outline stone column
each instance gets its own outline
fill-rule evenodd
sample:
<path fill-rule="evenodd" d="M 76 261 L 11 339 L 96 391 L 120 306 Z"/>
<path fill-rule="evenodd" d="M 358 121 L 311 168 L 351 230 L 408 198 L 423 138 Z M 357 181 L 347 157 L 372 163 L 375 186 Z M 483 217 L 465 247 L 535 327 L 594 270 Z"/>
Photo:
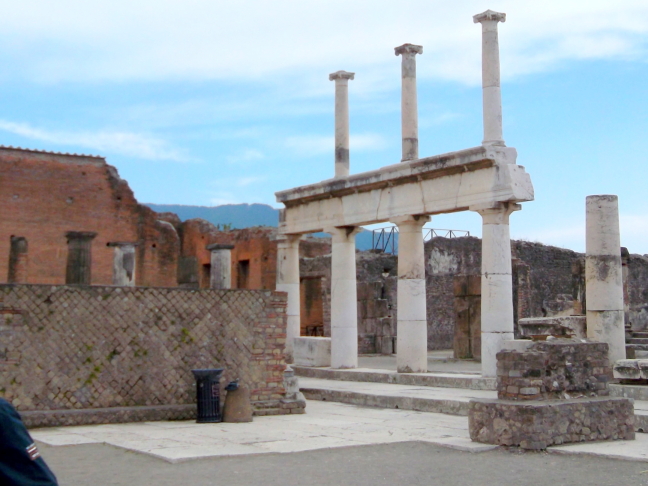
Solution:
<path fill-rule="evenodd" d="M 131 287 L 135 286 L 135 251 L 136 243 L 120 242 L 109 242 L 108 245 L 114 248 L 113 264 L 113 285 L 118 286 L 126 286 Z"/>
<path fill-rule="evenodd" d="M 482 268 L 481 333 L 481 344 L 482 376 L 487 377 L 495 377 L 497 368 L 496 354 L 501 350 L 505 341 L 514 339 L 514 325 L 512 275 L 511 248 L 509 224 L 509 217 L 512 212 L 521 209 L 520 205 L 511 203 L 498 203 L 493 207 L 480 208 L 476 207 L 471 209 L 477 211 L 483 218 L 482 243 Z"/>
<path fill-rule="evenodd" d="M 429 216 L 410 216 L 392 220 L 399 228 L 398 257 L 397 308 L 397 369 L 398 373 L 427 372 L 427 323 L 424 244 L 422 230 L 423 225 L 431 220 Z"/>
<path fill-rule="evenodd" d="M 586 260 L 585 267 L 587 316 L 587 335 L 589 339 L 604 342 L 609 345 L 609 358 L 612 365 L 618 360 L 626 358 L 625 348 L 624 309 L 618 207 L 618 199 L 616 195 L 594 195 L 586 197 Z"/>
<path fill-rule="evenodd" d="M 234 247 L 234 245 L 211 244 L 205 248 L 211 252 L 210 283 L 210 288 L 215 289 L 231 289 L 231 251 Z"/>
<path fill-rule="evenodd" d="M 66 284 L 91 285 L 91 265 L 92 261 L 91 248 L 92 241 L 96 236 L 97 232 L 84 232 L 70 231 L 65 234 L 67 239 L 68 247 L 68 253 L 66 269 Z"/>
<path fill-rule="evenodd" d="M 332 235 L 331 288 L 331 368 L 356 368 L 358 363 L 357 297 L 356 270 L 356 258 L 355 235 L 362 230 L 356 227 L 337 227 L 324 230 Z"/>
<path fill-rule="evenodd" d="M 423 47 L 411 44 L 405 44 L 395 48 L 395 56 L 402 55 L 402 89 L 401 98 L 402 140 L 402 162 L 418 159 L 418 122 L 417 99 L 416 74 L 416 65 L 415 54 L 423 54 Z"/>
<path fill-rule="evenodd" d="M 505 22 L 506 14 L 488 10 L 480 14 L 473 16 L 474 23 L 482 23 L 482 75 L 483 97 L 483 122 L 484 134 L 483 145 L 505 145 L 502 130 L 502 111 L 500 81 L 500 69 L 498 35 L 498 22 Z"/>
<path fill-rule="evenodd" d="M 335 178 L 345 177 L 349 175 L 350 166 L 349 145 L 349 115 L 348 92 L 348 81 L 354 79 L 355 73 L 343 71 L 338 71 L 329 75 L 329 80 L 335 80 Z"/>
<path fill-rule="evenodd" d="M 7 283 L 28 283 L 28 243 L 26 237 L 10 236 L 10 249 Z"/>
<path fill-rule="evenodd" d="M 293 339 L 300 336 L 300 285 L 299 262 L 299 242 L 302 235 L 280 235 L 278 239 L 276 290 L 288 293 L 287 310 L 286 351 L 286 360 L 289 364 L 293 362 Z"/>

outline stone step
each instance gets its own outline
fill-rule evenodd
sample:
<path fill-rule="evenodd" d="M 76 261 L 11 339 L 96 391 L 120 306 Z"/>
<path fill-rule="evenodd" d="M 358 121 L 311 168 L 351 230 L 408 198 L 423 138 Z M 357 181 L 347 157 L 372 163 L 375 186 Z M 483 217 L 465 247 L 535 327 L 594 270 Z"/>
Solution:
<path fill-rule="evenodd" d="M 648 351 L 648 344 L 626 344 L 626 348 L 630 347 L 634 349 L 636 351 Z"/>
<path fill-rule="evenodd" d="M 648 345 L 648 338 L 636 338 L 632 337 L 634 338 L 629 339 L 627 343 L 628 344 L 647 345 Z"/>
<path fill-rule="evenodd" d="M 635 338 L 641 338 L 648 339 L 648 332 L 640 331 L 638 332 L 632 332 L 632 337 Z"/>
<path fill-rule="evenodd" d="M 441 387 L 391 384 L 387 383 L 329 380 L 304 377 L 299 377 L 300 389 L 307 399 L 345 403 L 359 406 L 398 409 L 466 416 L 468 412 L 468 405 L 471 399 L 492 399 L 498 397 L 494 390 L 477 390 Z M 637 432 L 648 432 L 648 386 L 610 384 L 610 396 L 630 398 L 634 399 L 635 417 L 635 428 Z"/>
<path fill-rule="evenodd" d="M 436 372 L 420 373 L 399 373 L 391 371 L 367 368 L 346 369 L 318 368 L 298 366 L 292 366 L 297 376 L 329 380 L 408 385 L 447 388 L 456 388 L 474 390 L 496 390 L 496 378 L 482 378 L 480 374 L 462 373 L 440 373 Z"/>

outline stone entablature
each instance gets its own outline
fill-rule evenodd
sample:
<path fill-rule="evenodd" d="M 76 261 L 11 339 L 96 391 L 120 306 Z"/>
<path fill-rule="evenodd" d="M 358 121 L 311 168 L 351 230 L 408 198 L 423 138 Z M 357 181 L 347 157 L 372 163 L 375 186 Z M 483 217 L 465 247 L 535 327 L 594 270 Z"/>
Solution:
<path fill-rule="evenodd" d="M 280 219 L 279 231 L 283 234 L 318 232 L 333 226 L 354 226 L 394 220 L 398 217 L 413 214 L 436 214 L 468 209 L 472 206 L 502 202 L 520 202 L 533 200 L 534 194 L 530 178 L 522 166 L 516 165 L 517 152 L 514 148 L 483 146 L 397 164 L 371 171 L 282 191 L 276 193 L 277 201 L 286 204 Z"/>

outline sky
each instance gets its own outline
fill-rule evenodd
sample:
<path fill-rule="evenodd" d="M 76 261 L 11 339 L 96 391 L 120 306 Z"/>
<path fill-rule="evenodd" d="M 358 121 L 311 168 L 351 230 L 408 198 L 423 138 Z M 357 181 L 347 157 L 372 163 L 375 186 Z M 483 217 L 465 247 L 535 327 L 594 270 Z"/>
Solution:
<path fill-rule="evenodd" d="M 585 197 L 594 194 L 618 194 L 622 244 L 633 253 L 648 254 L 648 0 L 546 0 L 539 2 L 496 0 L 343 0 L 180 0 L 56 0 L 0 0 L 0 145 L 105 156 L 143 203 L 206 205 L 261 202 L 277 207 L 274 192 L 327 179 L 334 175 L 334 86 L 327 74 L 341 69 L 357 73 L 349 85 L 351 173 L 365 172 L 401 161 L 400 107 L 400 60 L 392 49 L 407 42 L 424 46 L 417 60 L 420 156 L 430 156 L 481 145 L 481 26 L 472 22 L 473 15 L 489 9 L 507 13 L 507 22 L 499 24 L 505 144 L 518 150 L 518 162 L 531 175 L 536 197 L 511 216 L 511 237 L 585 251 Z M 433 217 L 430 228 L 466 230 L 480 237 L 481 216 L 468 212 Z"/>

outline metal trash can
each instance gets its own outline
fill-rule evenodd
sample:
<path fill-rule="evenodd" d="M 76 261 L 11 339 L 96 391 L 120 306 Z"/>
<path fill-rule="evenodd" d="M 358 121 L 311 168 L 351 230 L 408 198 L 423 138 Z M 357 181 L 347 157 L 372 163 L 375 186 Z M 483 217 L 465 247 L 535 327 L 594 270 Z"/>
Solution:
<path fill-rule="evenodd" d="M 196 423 L 214 423 L 223 421 L 220 408 L 220 379 L 224 369 L 196 369 L 192 371 L 196 380 L 197 414 Z"/>

